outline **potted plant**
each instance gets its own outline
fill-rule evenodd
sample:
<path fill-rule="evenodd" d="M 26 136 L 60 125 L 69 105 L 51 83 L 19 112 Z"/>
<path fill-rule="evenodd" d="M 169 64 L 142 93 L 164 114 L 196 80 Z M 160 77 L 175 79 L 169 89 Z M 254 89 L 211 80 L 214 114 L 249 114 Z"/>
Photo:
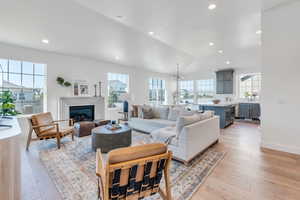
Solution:
<path fill-rule="evenodd" d="M 3 91 L 0 96 L 1 109 L 0 114 L 3 116 L 14 116 L 21 113 L 16 110 L 15 107 L 13 96 L 12 92 L 10 91 Z"/>

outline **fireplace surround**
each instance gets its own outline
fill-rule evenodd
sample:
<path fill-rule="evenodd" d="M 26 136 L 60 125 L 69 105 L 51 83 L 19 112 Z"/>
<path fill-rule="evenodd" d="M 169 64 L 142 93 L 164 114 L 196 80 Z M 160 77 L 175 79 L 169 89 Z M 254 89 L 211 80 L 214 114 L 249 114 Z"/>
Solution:
<path fill-rule="evenodd" d="M 93 119 L 105 119 L 105 113 L 104 102 L 104 98 L 102 97 L 61 97 L 59 100 L 59 119 L 66 119 L 70 118 L 70 112 L 72 107 L 79 109 L 85 106 L 90 106 L 94 107 L 94 110 Z M 92 110 L 88 111 L 91 112 L 91 111 Z"/>

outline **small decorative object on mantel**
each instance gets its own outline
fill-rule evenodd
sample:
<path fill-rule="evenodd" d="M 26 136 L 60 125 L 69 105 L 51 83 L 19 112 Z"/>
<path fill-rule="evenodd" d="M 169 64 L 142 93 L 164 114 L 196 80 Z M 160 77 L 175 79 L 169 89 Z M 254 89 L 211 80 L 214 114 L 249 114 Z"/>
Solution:
<path fill-rule="evenodd" d="M 72 85 L 69 81 L 65 81 L 64 78 L 60 77 L 56 77 L 58 78 L 56 80 L 59 85 L 66 87 L 70 87 Z"/>
<path fill-rule="evenodd" d="M 94 94 L 95 92 L 94 97 L 97 97 L 97 84 L 94 84 Z"/>
<path fill-rule="evenodd" d="M 99 81 L 99 97 L 103 96 L 102 95 L 101 93 L 102 91 L 102 87 L 101 89 L 102 83 L 103 82 Z"/>

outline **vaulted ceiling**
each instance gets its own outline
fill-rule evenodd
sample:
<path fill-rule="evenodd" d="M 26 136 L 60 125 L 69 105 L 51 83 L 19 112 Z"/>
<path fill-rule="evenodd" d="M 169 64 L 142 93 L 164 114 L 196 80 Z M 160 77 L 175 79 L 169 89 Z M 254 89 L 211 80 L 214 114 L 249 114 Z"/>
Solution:
<path fill-rule="evenodd" d="M 87 0 L 28 0 L 24 1 L 16 0 L 1 0 L 0 22 L 0 42 L 4 42 L 37 49 L 113 62 L 128 66 L 139 67 L 162 73 L 174 73 L 176 69 L 176 64 L 179 63 L 183 72 L 188 73 L 208 69 L 218 69 L 231 67 L 236 68 L 260 68 L 260 34 L 255 33 L 260 30 L 261 0 L 246 0 L 190 0 L 186 1 L 178 0 Z M 272 7 L 274 3 L 280 3 L 280 0 L 268 0 L 267 7 Z M 216 9 L 210 11 L 207 6 L 212 3 L 216 4 Z M 42 43 L 41 39 L 49 39 L 49 44 Z M 220 49 L 224 53 L 218 53 Z M 230 60 L 230 64 L 224 63 Z M 210 45 L 212 41 L 214 45 Z"/>

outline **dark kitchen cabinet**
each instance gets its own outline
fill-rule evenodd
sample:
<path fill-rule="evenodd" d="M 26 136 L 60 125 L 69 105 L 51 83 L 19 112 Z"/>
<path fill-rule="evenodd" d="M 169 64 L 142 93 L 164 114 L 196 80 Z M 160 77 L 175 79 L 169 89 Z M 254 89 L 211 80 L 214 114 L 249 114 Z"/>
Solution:
<path fill-rule="evenodd" d="M 260 104 L 258 103 L 239 103 L 239 107 L 238 116 L 239 118 L 250 119 L 259 119 L 260 117 L 261 112 L 260 109 Z"/>
<path fill-rule="evenodd" d="M 216 85 L 216 93 L 219 94 L 233 94 L 233 79 L 234 79 L 233 75 L 234 71 L 232 70 L 224 70 L 216 72 L 216 79 L 217 77 Z"/>
<path fill-rule="evenodd" d="M 205 110 L 209 110 L 214 111 L 214 114 L 219 116 L 220 118 L 220 128 L 225 128 L 230 125 L 234 123 L 235 115 L 235 105 L 220 106 L 216 105 L 199 105 L 199 109 L 205 111 Z"/>

